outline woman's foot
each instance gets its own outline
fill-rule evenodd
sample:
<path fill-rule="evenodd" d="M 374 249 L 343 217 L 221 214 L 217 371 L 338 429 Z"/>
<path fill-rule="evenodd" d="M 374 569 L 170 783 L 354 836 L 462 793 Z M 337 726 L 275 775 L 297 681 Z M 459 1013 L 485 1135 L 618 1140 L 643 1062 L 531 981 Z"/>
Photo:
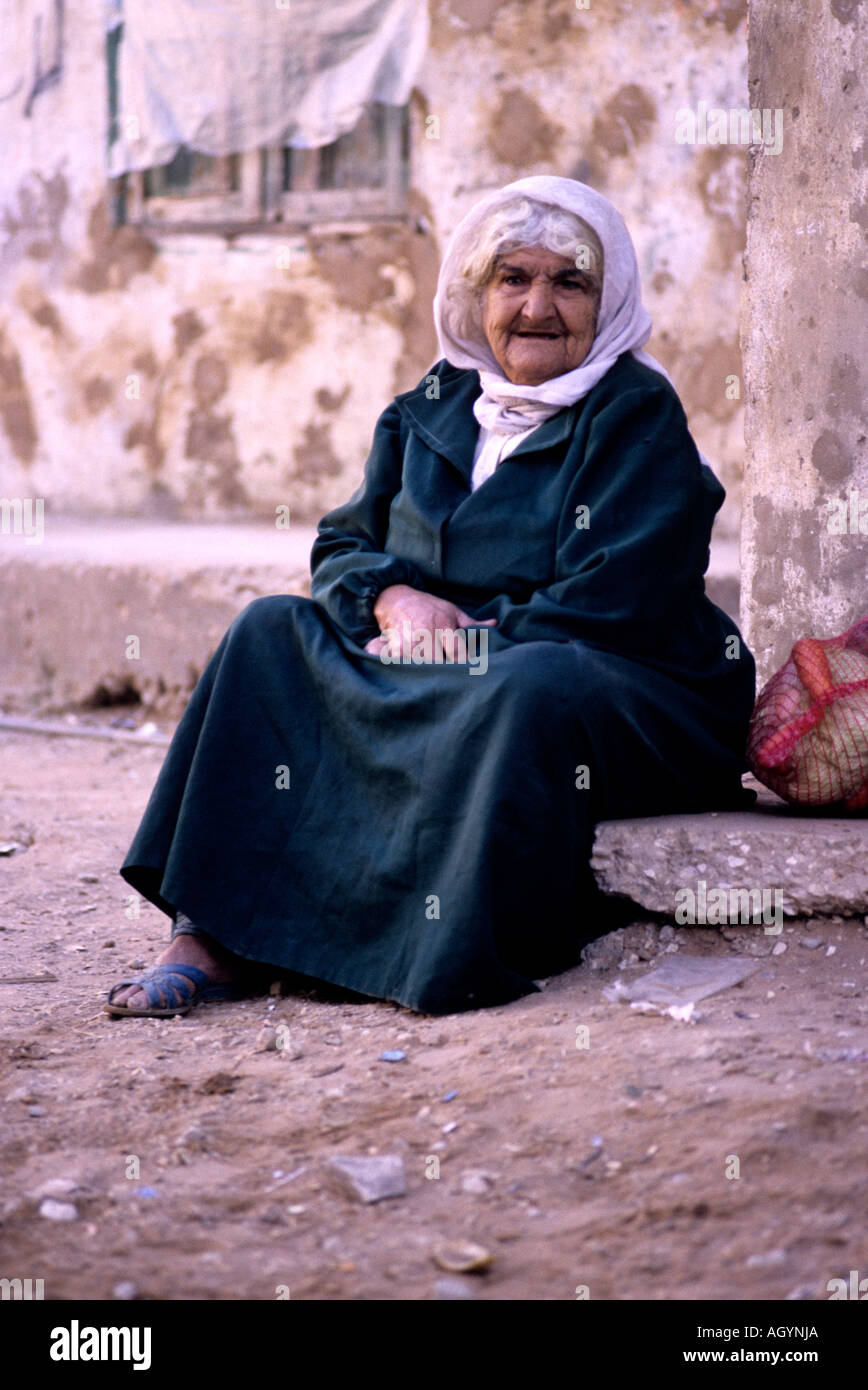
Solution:
<path fill-rule="evenodd" d="M 233 983 L 238 977 L 238 964 L 236 958 L 212 938 L 184 934 L 176 937 L 158 957 L 156 964 L 182 964 L 192 966 L 202 971 L 212 985 Z M 112 993 L 111 1003 L 135 1011 L 148 1009 L 151 1005 L 144 990 L 134 985 Z M 171 1007 L 175 996 L 171 989 L 160 987 L 160 998 L 166 1007 Z"/>

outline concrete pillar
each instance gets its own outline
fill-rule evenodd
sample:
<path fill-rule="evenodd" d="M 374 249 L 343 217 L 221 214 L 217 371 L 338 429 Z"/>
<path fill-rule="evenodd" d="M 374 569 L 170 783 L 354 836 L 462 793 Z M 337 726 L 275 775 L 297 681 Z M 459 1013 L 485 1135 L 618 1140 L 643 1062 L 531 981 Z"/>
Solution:
<path fill-rule="evenodd" d="M 866 266 L 868 146 L 868 0 L 813 0 L 809 7 L 789 0 L 751 0 L 749 16 L 749 88 L 751 109 L 782 113 L 782 149 L 751 148 L 745 285 L 741 326 L 746 402 L 746 466 L 742 520 L 742 624 L 763 682 L 786 658 L 796 637 L 833 635 L 868 612 L 868 429 L 864 412 L 868 383 L 868 270 Z"/>

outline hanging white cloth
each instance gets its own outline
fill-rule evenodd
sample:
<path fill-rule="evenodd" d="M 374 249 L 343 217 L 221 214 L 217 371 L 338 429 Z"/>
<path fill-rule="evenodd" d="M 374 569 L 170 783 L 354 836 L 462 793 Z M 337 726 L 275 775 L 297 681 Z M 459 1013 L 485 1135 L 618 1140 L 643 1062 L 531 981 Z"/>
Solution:
<path fill-rule="evenodd" d="M 275 143 L 311 149 L 328 144 L 355 127 L 369 101 L 403 106 L 407 102 L 428 42 L 428 5 L 415 0 L 294 0 L 280 7 L 274 0 L 129 0 L 124 6 L 118 70 L 118 138 L 109 150 L 110 175 L 167 164 L 182 145 L 208 155 L 239 153 Z M 106 24 L 117 24 L 117 9 L 108 9 Z"/>

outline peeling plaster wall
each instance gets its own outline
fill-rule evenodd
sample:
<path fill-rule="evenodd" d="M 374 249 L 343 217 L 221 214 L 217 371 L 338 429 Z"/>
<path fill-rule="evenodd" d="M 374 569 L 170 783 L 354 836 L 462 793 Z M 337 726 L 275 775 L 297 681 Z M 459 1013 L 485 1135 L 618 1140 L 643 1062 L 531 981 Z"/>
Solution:
<path fill-rule="evenodd" d="M 48 512 L 128 513 L 197 519 L 271 514 L 286 502 L 298 520 L 314 520 L 356 487 L 377 416 L 395 393 L 414 385 L 437 354 L 430 309 L 442 245 L 459 217 L 485 190 L 525 174 L 555 172 L 585 179 L 615 201 L 634 234 L 655 334 L 649 344 L 677 380 L 695 435 L 730 492 L 720 529 L 735 536 L 742 451 L 742 402 L 726 392 L 726 378 L 741 373 L 737 329 L 747 159 L 744 146 L 698 147 L 675 142 L 676 112 L 702 101 L 727 108 L 746 105 L 746 0 L 592 0 L 584 11 L 571 0 L 431 0 L 432 38 L 411 106 L 411 216 L 407 224 L 363 224 L 285 236 L 146 235 L 110 223 L 104 173 L 106 83 L 101 6 L 67 7 L 62 73 L 23 117 L 19 76 L 6 63 L 0 81 L 0 140 L 9 157 L 0 173 L 0 494 L 45 497 Z M 29 31 L 49 0 L 0 0 L 1 19 Z M 439 119 L 439 139 L 429 137 L 432 114 Z"/>
<path fill-rule="evenodd" d="M 796 637 L 834 635 L 868 612 L 868 452 L 865 408 L 868 353 L 868 275 L 865 267 L 868 177 L 868 102 L 865 85 L 868 54 L 868 5 L 861 0 L 822 0 L 807 25 L 789 0 L 751 0 L 750 76 L 753 105 L 784 110 L 784 148 L 778 157 L 758 156 L 751 171 L 744 329 L 749 461 L 746 475 L 742 541 L 745 631 L 765 679 L 785 660 Z"/>

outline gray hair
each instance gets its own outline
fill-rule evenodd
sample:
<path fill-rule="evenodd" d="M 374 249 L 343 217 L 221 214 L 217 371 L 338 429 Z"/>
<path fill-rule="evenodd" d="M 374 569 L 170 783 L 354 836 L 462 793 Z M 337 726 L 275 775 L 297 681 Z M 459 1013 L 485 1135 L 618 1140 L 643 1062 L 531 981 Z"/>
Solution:
<path fill-rule="evenodd" d="M 579 276 L 586 279 L 598 309 L 602 292 L 603 274 L 603 249 L 597 234 L 583 219 L 564 209 L 517 194 L 513 199 L 496 207 L 481 225 L 455 280 L 447 289 L 446 297 L 456 315 L 456 327 L 462 336 L 475 337 L 479 335 L 484 291 L 496 268 L 499 258 L 512 251 L 531 246 L 539 246 L 573 261 Z"/>

